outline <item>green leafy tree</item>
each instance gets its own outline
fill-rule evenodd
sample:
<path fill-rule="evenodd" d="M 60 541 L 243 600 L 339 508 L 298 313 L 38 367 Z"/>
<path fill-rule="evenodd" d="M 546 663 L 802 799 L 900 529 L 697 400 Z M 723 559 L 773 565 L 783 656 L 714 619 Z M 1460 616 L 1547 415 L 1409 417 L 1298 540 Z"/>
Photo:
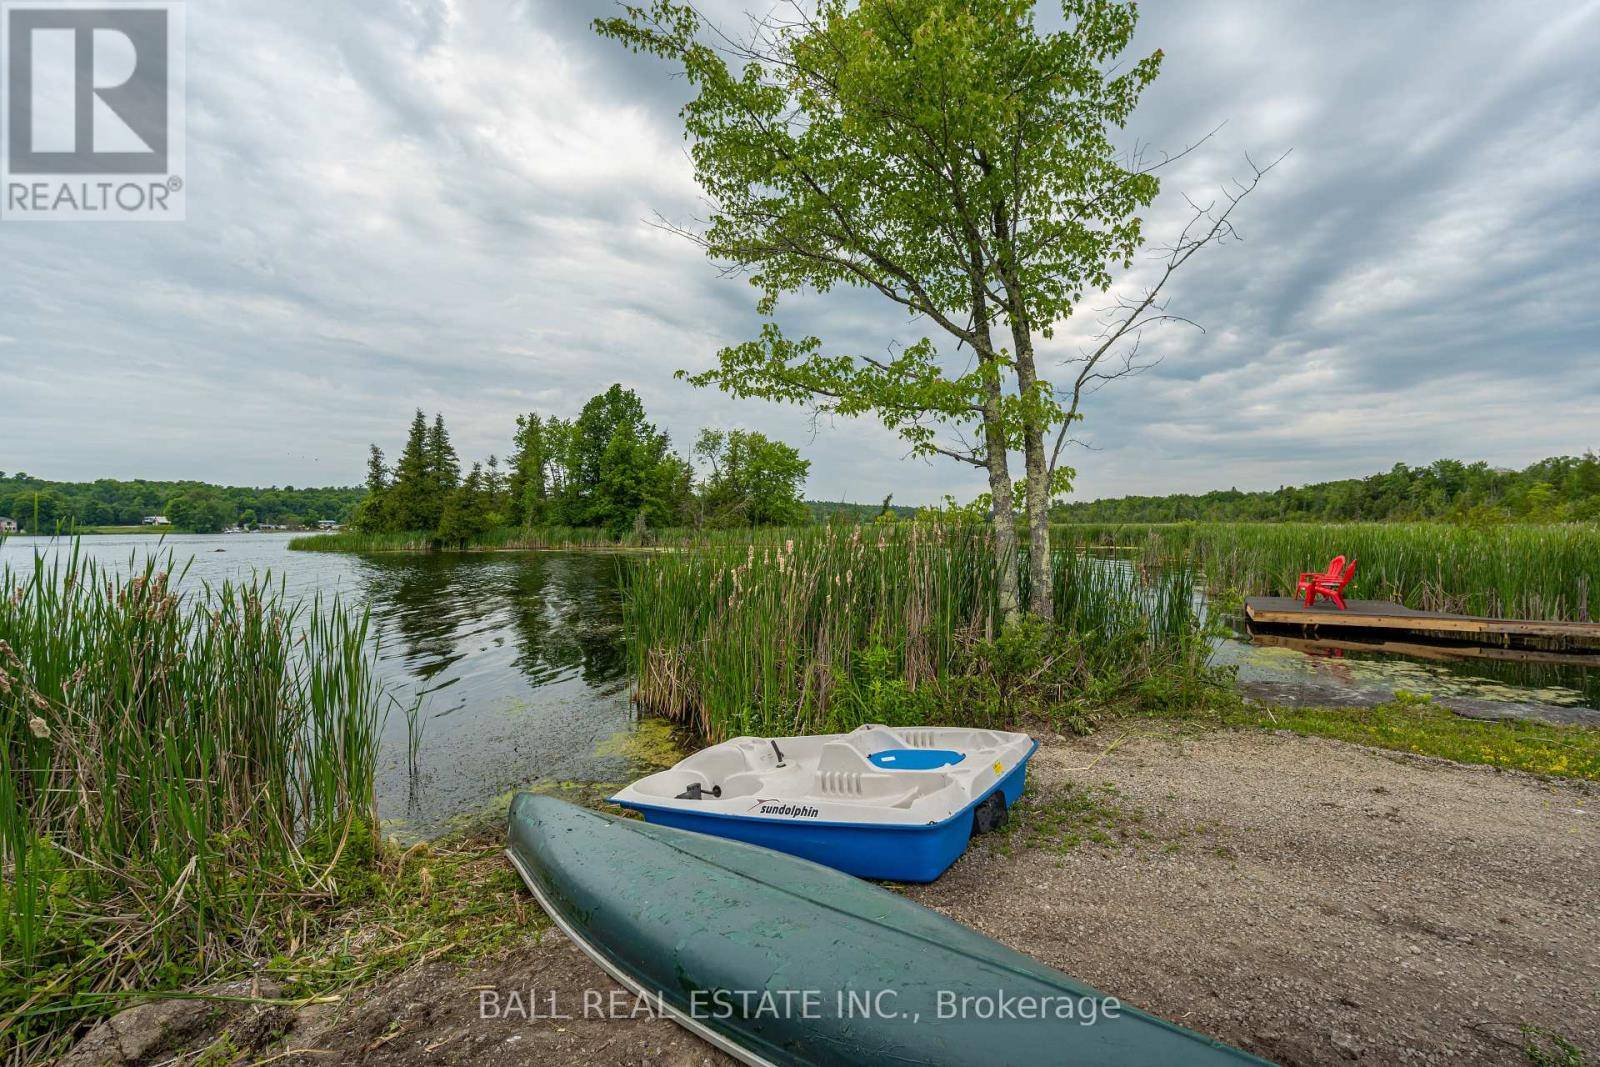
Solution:
<path fill-rule="evenodd" d="M 166 505 L 166 515 L 176 529 L 196 533 L 216 533 L 233 524 L 238 513 L 214 490 L 202 488 L 179 494 Z"/>
<path fill-rule="evenodd" d="M 646 426 L 644 433 L 636 426 L 625 424 L 617 428 L 600 459 L 598 475 L 589 503 L 590 524 L 604 527 L 615 534 L 674 525 L 682 518 L 681 509 L 689 494 L 692 474 L 689 466 L 668 450 L 666 436 Z"/>
<path fill-rule="evenodd" d="M 1032 546 L 1030 610 L 1051 614 L 1047 506 L 1071 473 L 1058 463 L 1068 430 L 1094 385 L 1139 369 L 1135 355 L 1115 356 L 1167 316 L 1161 297 L 1167 278 L 1203 246 L 1231 235 L 1228 217 L 1254 181 L 1232 194 L 1220 210 L 1202 211 L 1178 241 L 1156 286 L 1127 304 L 1069 382 L 1058 389 L 1038 374 L 1033 337 L 1048 336 L 1086 293 L 1108 289 L 1142 242 L 1141 211 L 1159 189 L 1151 169 L 1120 157 L 1111 141 L 1160 67 L 1161 53 L 1123 62 L 1137 20 L 1132 3 L 1065 0 L 1063 31 L 1040 32 L 1031 0 L 825 0 L 797 18 L 762 18 L 742 41 L 707 29 L 691 6 L 658 0 L 595 24 L 600 33 L 679 64 L 698 95 L 682 111 L 698 180 L 712 208 L 705 228 L 683 231 L 714 258 L 748 270 L 768 319 L 756 339 L 721 351 L 717 368 L 690 379 L 738 395 L 799 403 L 846 415 L 874 415 L 923 455 L 942 455 L 987 470 L 1003 614 L 1018 615 L 1010 450 L 1021 447 L 1026 475 L 1023 525 Z M 788 338 L 773 317 L 781 296 L 806 289 L 825 293 L 838 285 L 875 291 L 936 332 L 902 348 L 890 359 L 831 349 L 818 337 Z"/>
<path fill-rule="evenodd" d="M 526 526 L 538 526 L 548 521 L 551 455 L 546 437 L 546 423 L 537 413 L 518 417 L 507 481 L 507 490 L 516 521 Z"/>
<path fill-rule="evenodd" d="M 704 429 L 693 451 L 711 470 L 702 490 L 700 504 L 705 523 L 714 527 L 797 525 L 809 520 L 809 510 L 803 502 L 803 487 L 810 465 L 792 446 L 769 439 L 756 431 Z"/>
<path fill-rule="evenodd" d="M 452 490 L 442 509 L 441 521 L 436 532 L 436 541 L 450 547 L 465 547 L 480 538 L 494 528 L 494 517 L 491 510 L 491 504 L 481 465 L 474 464 L 465 479 Z"/>
<path fill-rule="evenodd" d="M 12 496 L 9 515 L 24 529 L 31 533 L 50 533 L 73 524 L 74 513 L 65 496 L 58 491 L 48 488 L 34 488 L 19 491 Z"/>
<path fill-rule="evenodd" d="M 642 402 L 636 393 L 615 383 L 604 393 L 589 399 L 566 435 L 565 466 L 566 476 L 556 511 L 557 523 L 574 526 L 603 526 L 620 532 L 633 526 L 643 498 L 642 487 L 650 478 L 647 469 L 661 462 L 668 450 L 668 438 L 647 421 Z"/>

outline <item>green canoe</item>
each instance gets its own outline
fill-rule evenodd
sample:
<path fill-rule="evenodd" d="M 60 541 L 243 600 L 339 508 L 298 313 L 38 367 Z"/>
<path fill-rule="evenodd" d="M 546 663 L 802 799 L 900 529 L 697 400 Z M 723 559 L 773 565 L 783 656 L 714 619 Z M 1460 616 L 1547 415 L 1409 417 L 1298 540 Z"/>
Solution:
<path fill-rule="evenodd" d="M 1189 1065 L 1261 1063 L 1265 1061 L 1117 1002 L 1082 983 L 884 889 L 818 864 L 736 841 L 605 815 L 525 792 L 511 804 L 508 856 L 550 917 L 606 971 L 651 1007 L 749 1064 L 978 1064 Z"/>

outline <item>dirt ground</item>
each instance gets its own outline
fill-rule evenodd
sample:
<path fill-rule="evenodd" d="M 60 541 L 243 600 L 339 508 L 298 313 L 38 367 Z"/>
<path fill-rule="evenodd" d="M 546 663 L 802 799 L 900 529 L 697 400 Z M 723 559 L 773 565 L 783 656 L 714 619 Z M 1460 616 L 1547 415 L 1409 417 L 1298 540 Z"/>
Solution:
<path fill-rule="evenodd" d="M 1592 1055 L 1600 1054 L 1600 793 L 1591 787 L 1550 784 L 1527 776 L 1372 750 L 1335 741 L 1254 732 L 1168 733 L 1133 738 L 1087 769 L 1109 741 L 1103 736 L 1041 748 L 1036 760 L 1041 787 L 1112 782 L 1128 804 L 1142 811 L 1151 840 L 1120 847 L 1080 846 L 1062 854 L 1036 847 L 1002 858 L 981 844 L 936 884 L 909 892 L 913 898 L 1142 1008 L 1286 1064 L 1524 1063 L 1522 1024 L 1553 1030 Z"/>
<path fill-rule="evenodd" d="M 1035 758 L 1031 803 L 1042 805 L 1114 785 L 1105 841 L 1072 845 L 1027 831 L 981 840 L 935 885 L 905 889 L 909 896 L 1130 1003 L 1285 1064 L 1396 1064 L 1525 1063 L 1523 1025 L 1554 1031 L 1595 1056 L 1600 1046 L 1600 790 L 1296 736 L 1254 732 L 1193 733 L 1141 725 L 1139 734 L 1046 741 Z M 302 1011 L 275 1062 L 303 1064 L 724 1064 L 729 1059 L 666 1020 L 585 1018 L 583 997 L 621 992 L 558 931 L 458 972 L 440 963 L 415 969 L 341 1003 Z M 541 991 L 515 1008 L 511 991 Z"/>

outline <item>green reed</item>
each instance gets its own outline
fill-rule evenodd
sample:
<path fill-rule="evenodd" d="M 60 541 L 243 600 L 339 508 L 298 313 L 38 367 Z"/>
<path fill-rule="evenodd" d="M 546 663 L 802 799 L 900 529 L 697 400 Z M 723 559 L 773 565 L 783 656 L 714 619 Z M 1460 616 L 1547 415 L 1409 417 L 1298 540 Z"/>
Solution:
<path fill-rule="evenodd" d="M 856 725 L 863 702 L 842 699 L 865 684 L 908 697 L 922 687 L 937 686 L 975 661 L 973 647 L 996 638 L 1000 628 L 994 553 L 987 529 L 912 522 L 885 526 L 808 528 L 740 542 L 712 542 L 693 551 L 664 554 L 625 571 L 624 610 L 629 651 L 640 702 L 648 710 L 689 722 L 706 737 L 801 732 Z M 1125 660 L 1147 659 L 1155 648 L 1184 642 L 1198 631 L 1190 574 L 1157 579 L 1082 556 L 1064 553 L 1054 561 L 1059 622 L 1083 643 L 1075 650 L 1116 648 Z"/>
<path fill-rule="evenodd" d="M 75 1026 L 140 994 L 221 976 L 241 958 L 270 952 L 295 921 L 338 894 L 335 871 L 345 853 L 370 855 L 374 818 L 373 788 L 382 695 L 370 669 L 366 617 L 334 602 L 290 603 L 269 576 L 186 591 L 171 557 L 146 559 L 116 573 L 81 556 L 76 548 L 48 562 L 37 555 L 30 568 L 0 570 L 0 890 L 0 1058 L 15 1063 L 50 1055 Z"/>
<path fill-rule="evenodd" d="M 1144 559 L 1183 557 L 1200 567 L 1211 590 L 1254 595 L 1292 595 L 1299 572 L 1322 569 L 1337 554 L 1359 559 L 1358 569 L 1345 595 L 1363 599 L 1392 600 L 1414 608 L 1493 616 L 1583 621 L 1600 618 L 1600 526 L 1577 524 L 1545 525 L 1506 524 L 1476 528 L 1443 524 L 1182 523 L 1167 525 L 1080 524 L 1054 527 L 1057 545 L 1111 545 L 1136 548 Z"/>

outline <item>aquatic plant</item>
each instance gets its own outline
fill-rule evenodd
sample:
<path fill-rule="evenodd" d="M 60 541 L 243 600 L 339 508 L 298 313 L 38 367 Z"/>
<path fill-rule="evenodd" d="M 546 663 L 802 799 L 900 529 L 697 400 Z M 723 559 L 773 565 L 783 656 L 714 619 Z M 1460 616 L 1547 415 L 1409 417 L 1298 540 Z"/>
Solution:
<path fill-rule="evenodd" d="M 1547 776 L 1600 780 L 1600 730 L 1580 725 L 1561 725 L 1534 720 L 1483 720 L 1461 716 L 1434 704 L 1428 696 L 1399 691 L 1392 701 L 1366 708 L 1269 707 L 1243 701 L 1209 710 L 1200 718 L 1225 725 L 1291 731 L 1304 735 L 1326 737 L 1379 748 Z"/>
<path fill-rule="evenodd" d="M 1147 562 L 1182 557 L 1195 563 L 1211 591 L 1263 595 L 1292 595 L 1298 573 L 1321 568 L 1337 553 L 1360 560 L 1346 597 L 1397 601 L 1413 608 L 1532 619 L 1585 620 L 1600 618 L 1600 527 L 1591 524 L 1459 526 L 1431 523 L 1177 523 L 1173 524 L 1078 524 L 1053 527 L 1053 541 L 1060 549 L 1116 546 Z"/>
<path fill-rule="evenodd" d="M 337 899 L 354 858 L 373 855 L 373 782 L 382 695 L 368 664 L 367 619 L 334 600 L 291 604 L 270 577 L 187 590 L 171 555 L 131 561 L 125 571 L 100 567 L 75 549 L 49 562 L 37 555 L 30 568 L 0 570 L 0 891 L 0 1058 L 12 1063 L 49 1056 L 83 1019 L 122 1006 L 128 997 L 222 976 L 242 956 L 267 951 L 319 905 Z"/>
<path fill-rule="evenodd" d="M 1181 567 L 1154 576 L 1069 553 L 1052 560 L 1058 623 L 1008 637 L 1001 633 L 998 588 L 987 527 L 910 523 L 791 531 L 782 538 L 707 543 L 693 551 L 662 554 L 624 573 L 624 621 L 638 699 L 645 709 L 687 722 L 707 737 L 848 729 L 866 720 L 998 723 L 1021 715 L 1066 710 L 1072 694 L 1137 688 L 1154 666 L 1183 656 L 1187 673 L 1196 674 L 1199 624 L 1192 600 L 1192 577 Z"/>

